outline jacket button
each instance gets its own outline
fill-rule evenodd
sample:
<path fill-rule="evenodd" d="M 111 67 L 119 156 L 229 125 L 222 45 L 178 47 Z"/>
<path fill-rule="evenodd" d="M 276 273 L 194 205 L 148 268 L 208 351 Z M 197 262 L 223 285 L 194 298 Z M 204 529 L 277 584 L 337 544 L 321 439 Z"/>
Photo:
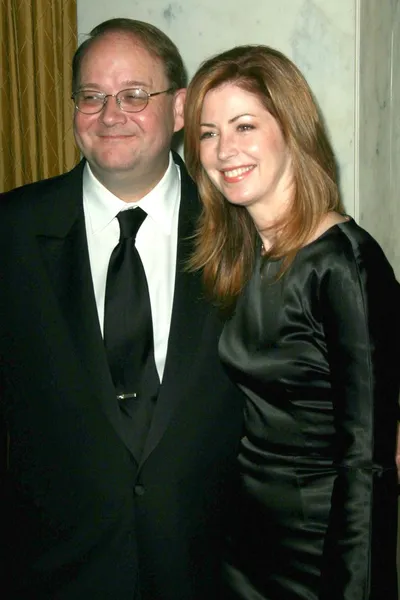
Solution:
<path fill-rule="evenodd" d="M 145 487 L 141 484 L 136 484 L 134 488 L 135 495 L 139 496 L 143 496 L 145 493 Z"/>

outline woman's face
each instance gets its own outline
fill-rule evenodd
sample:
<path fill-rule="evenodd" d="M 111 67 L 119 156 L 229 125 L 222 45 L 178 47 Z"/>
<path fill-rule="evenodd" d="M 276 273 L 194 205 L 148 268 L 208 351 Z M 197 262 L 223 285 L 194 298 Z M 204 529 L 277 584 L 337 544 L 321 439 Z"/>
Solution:
<path fill-rule="evenodd" d="M 244 90 L 233 83 L 226 83 L 208 92 L 205 97 L 201 115 L 200 146 L 200 160 L 211 181 L 231 203 L 247 207 L 253 217 L 264 214 L 264 220 L 278 216 L 287 200 L 291 197 L 293 186 L 293 177 L 292 164 L 289 150 L 277 121 L 266 109 L 255 94 Z"/>

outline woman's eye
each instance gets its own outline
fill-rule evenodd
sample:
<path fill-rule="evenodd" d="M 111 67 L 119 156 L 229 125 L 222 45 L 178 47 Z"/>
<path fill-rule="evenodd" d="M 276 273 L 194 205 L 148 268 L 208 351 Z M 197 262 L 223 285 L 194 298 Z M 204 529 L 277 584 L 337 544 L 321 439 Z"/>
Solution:
<path fill-rule="evenodd" d="M 203 131 L 200 136 L 200 140 L 203 140 L 211 138 L 215 136 L 215 132 L 211 131 Z"/>
<path fill-rule="evenodd" d="M 238 130 L 241 131 L 249 131 L 254 129 L 256 128 L 252 125 L 248 124 L 241 124 L 239 125 L 238 126 Z"/>

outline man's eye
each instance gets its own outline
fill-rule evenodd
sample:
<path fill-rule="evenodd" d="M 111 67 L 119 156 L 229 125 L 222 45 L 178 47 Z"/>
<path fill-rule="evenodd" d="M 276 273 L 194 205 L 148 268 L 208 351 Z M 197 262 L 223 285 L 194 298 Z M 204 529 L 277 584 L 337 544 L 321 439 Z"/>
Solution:
<path fill-rule="evenodd" d="M 84 93 L 83 95 L 82 93 L 82 97 L 85 101 L 96 100 L 102 100 L 102 96 L 97 94 L 89 93 Z"/>

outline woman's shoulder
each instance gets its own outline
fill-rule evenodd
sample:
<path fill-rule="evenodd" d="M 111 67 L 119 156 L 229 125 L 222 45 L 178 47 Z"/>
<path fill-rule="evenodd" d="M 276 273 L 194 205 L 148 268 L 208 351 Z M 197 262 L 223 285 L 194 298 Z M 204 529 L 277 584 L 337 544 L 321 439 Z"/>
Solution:
<path fill-rule="evenodd" d="M 374 237 L 356 223 L 354 219 L 348 218 L 347 220 L 333 225 L 327 229 L 318 237 L 299 251 L 294 262 L 294 266 L 306 273 L 313 275 L 312 280 L 318 280 L 320 284 L 328 279 L 331 283 L 335 280 L 341 290 L 345 281 L 351 281 L 355 285 L 375 284 L 376 286 L 390 284 L 391 287 L 395 281 L 395 274 L 383 250 Z"/>
<path fill-rule="evenodd" d="M 322 258 L 329 256 L 344 260 L 352 259 L 356 261 L 363 260 L 372 260 L 381 259 L 387 260 L 383 251 L 380 245 L 375 238 L 355 222 L 353 218 L 349 217 L 344 221 L 335 223 L 325 230 L 307 245 L 299 251 L 300 256 L 303 252 L 305 259 L 308 254 L 318 255 Z"/>

